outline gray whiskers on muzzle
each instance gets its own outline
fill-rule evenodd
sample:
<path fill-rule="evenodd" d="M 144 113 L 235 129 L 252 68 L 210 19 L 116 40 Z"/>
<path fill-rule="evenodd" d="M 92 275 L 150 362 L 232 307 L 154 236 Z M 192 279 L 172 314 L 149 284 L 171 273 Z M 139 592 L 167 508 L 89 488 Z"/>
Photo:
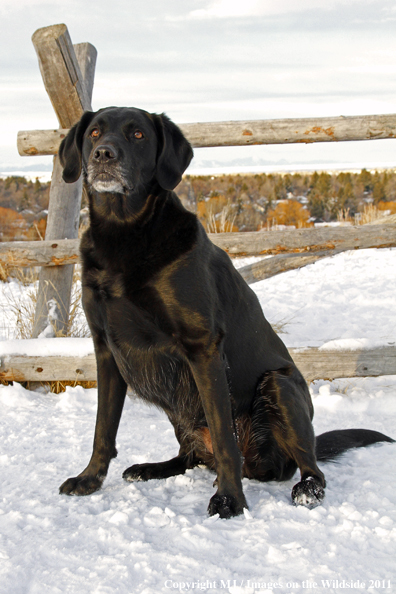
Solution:
<path fill-rule="evenodd" d="M 131 188 L 121 167 L 117 165 L 112 167 L 98 167 L 91 163 L 88 165 L 87 172 L 87 182 L 96 192 L 108 192 L 125 193 Z M 107 178 L 100 177 L 103 173 Z"/>

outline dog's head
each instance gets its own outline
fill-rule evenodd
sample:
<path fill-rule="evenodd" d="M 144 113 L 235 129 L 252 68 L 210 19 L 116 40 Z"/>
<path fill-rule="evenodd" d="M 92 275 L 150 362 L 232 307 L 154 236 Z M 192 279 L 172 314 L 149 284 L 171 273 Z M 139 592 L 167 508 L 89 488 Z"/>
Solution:
<path fill-rule="evenodd" d="M 59 156 L 63 169 L 63 179 L 68 183 L 76 182 L 82 171 L 89 188 L 99 193 L 105 192 L 127 194 L 138 192 L 156 182 L 165 190 L 173 190 L 180 181 L 183 173 L 188 166 L 193 156 L 192 148 L 178 127 L 164 114 L 158 115 L 134 108 L 124 108 L 110 107 L 94 112 L 85 112 L 80 120 L 69 132 L 60 145 Z"/>

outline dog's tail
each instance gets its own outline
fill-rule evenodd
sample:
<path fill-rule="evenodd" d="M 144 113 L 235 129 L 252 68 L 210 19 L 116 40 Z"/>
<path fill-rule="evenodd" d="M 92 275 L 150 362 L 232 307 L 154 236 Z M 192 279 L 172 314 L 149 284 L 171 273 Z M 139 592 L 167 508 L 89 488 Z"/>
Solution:
<path fill-rule="evenodd" d="M 318 461 L 331 461 L 348 450 L 354 448 L 367 446 L 379 442 L 388 442 L 392 443 L 396 441 L 380 432 L 364 429 L 347 429 L 343 430 L 335 430 L 324 433 L 316 437 L 316 457 Z"/>

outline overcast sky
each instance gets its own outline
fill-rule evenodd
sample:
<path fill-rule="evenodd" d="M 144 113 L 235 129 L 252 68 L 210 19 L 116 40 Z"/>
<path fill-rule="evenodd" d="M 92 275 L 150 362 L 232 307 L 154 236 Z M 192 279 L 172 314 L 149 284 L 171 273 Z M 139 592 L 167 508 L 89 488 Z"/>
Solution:
<path fill-rule="evenodd" d="M 98 55 L 93 100 L 93 109 L 111 105 L 137 106 L 150 111 L 165 112 L 177 122 L 396 113 L 396 2 L 388 0 L 112 0 L 0 0 L 1 125 L 0 146 L 0 172 L 37 166 L 51 168 L 51 157 L 19 157 L 16 148 L 17 130 L 57 128 L 57 121 L 43 85 L 31 37 L 37 28 L 65 22 L 74 43 L 89 41 L 98 49 Z M 196 150 L 196 166 L 214 163 L 225 166 L 235 164 L 277 165 L 282 164 L 350 163 L 396 165 L 396 140 L 351 143 L 296 145 Z"/>

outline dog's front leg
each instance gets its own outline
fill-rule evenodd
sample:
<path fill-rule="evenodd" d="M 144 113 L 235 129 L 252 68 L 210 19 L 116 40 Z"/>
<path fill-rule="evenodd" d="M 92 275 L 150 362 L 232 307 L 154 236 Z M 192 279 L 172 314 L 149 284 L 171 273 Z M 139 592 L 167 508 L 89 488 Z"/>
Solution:
<path fill-rule="evenodd" d="M 241 477 L 242 457 L 236 441 L 234 430 L 229 389 L 224 364 L 216 347 L 214 355 L 209 356 L 205 353 L 194 356 L 191 366 L 194 378 L 199 391 L 210 433 L 215 460 L 217 476 L 217 485 L 218 489 L 215 495 L 211 498 L 208 509 L 210 515 L 218 514 L 223 518 L 227 518 L 241 514 L 247 505 L 242 488 Z"/>
<path fill-rule="evenodd" d="M 106 346 L 95 344 L 95 348 L 98 371 L 98 403 L 93 452 L 88 466 L 76 477 L 67 479 L 60 487 L 60 494 L 77 495 L 87 495 L 99 490 L 106 476 L 111 459 L 116 457 L 117 453 L 115 445 L 116 436 L 125 398 L 127 386 L 119 371 L 112 354 Z"/>

